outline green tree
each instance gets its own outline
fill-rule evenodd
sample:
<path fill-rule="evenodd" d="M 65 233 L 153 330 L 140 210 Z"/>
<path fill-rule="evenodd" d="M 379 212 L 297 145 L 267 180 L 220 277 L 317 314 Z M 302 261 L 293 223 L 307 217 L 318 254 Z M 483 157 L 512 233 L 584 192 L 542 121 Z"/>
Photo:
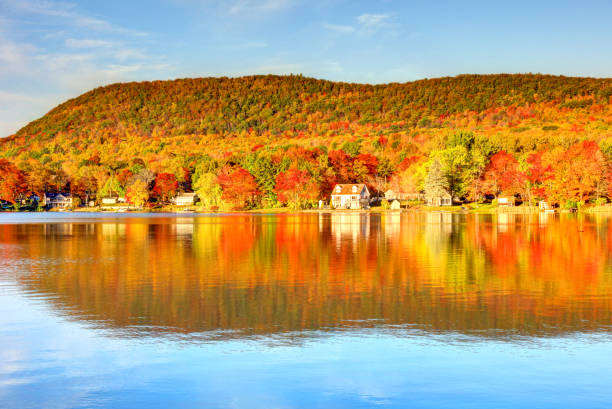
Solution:
<path fill-rule="evenodd" d="M 125 195 L 125 191 L 121 185 L 119 181 L 115 176 L 110 176 L 106 181 L 100 190 L 99 193 L 101 197 L 117 197 Z"/>
<path fill-rule="evenodd" d="M 222 207 L 221 194 L 222 196 L 222 187 L 217 181 L 217 176 L 213 173 L 203 173 L 205 174 L 200 174 L 193 184 L 194 190 L 197 194 L 205 208 Z"/>

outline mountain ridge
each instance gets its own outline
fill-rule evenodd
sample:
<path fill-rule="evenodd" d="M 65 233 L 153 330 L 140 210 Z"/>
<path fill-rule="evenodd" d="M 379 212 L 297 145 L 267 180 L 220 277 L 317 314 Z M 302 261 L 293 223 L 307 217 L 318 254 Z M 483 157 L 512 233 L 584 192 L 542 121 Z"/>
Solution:
<path fill-rule="evenodd" d="M 430 115 L 450 115 L 465 111 L 482 112 L 489 108 L 547 102 L 562 102 L 580 97 L 592 96 L 595 101 L 607 99 L 612 95 L 612 78 L 573 77 L 535 74 L 463 74 L 458 76 L 416 80 L 411 82 L 374 85 L 323 80 L 294 75 L 287 76 L 265 75 L 238 77 L 210 77 L 152 81 L 116 83 L 96 88 L 60 104 L 41 117 L 32 121 L 16 132 L 12 137 L 38 134 L 46 131 L 59 132 L 82 128 L 91 129 L 86 124 L 97 124 L 106 128 L 123 124 L 137 126 L 142 133 L 151 132 L 156 126 L 172 133 L 212 133 L 235 132 L 250 128 L 260 131 L 280 132 L 288 128 L 287 121 L 275 121 L 277 115 L 291 106 L 289 99 L 298 98 L 303 108 L 298 113 L 327 112 L 334 111 L 338 114 L 328 120 L 377 122 L 384 121 L 407 121 L 415 127 L 423 117 Z M 181 105 L 175 114 L 155 111 L 155 105 L 167 106 L 172 103 Z M 261 115 L 253 115 L 252 109 L 264 109 L 267 102 L 273 112 L 266 112 Z M 108 109 L 109 98 L 119 105 L 116 109 Z M 220 112 L 228 115 L 224 121 L 214 117 Z M 169 124 L 163 124 L 164 116 L 176 122 Z M 318 97 L 318 104 L 303 97 Z M 338 110 L 341 105 L 349 105 L 344 109 Z M 244 93 L 257 92 L 260 96 Z M 175 119 L 180 116 L 183 123 Z"/>

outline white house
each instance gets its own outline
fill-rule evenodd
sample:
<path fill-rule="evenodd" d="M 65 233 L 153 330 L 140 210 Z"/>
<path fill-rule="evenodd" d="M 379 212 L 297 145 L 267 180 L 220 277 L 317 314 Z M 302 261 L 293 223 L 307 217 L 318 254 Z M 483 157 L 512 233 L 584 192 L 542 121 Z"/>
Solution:
<path fill-rule="evenodd" d="M 337 184 L 332 191 L 331 202 L 334 208 L 351 209 L 355 209 L 368 208 L 370 203 L 370 193 L 365 184 Z"/>
<path fill-rule="evenodd" d="M 177 195 L 173 200 L 174 204 L 178 206 L 193 206 L 196 202 L 198 198 L 196 193 L 184 193 Z"/>
<path fill-rule="evenodd" d="M 45 193 L 44 197 L 44 201 L 45 205 L 48 209 L 68 209 L 72 207 L 73 203 L 73 199 L 70 193 Z"/>
<path fill-rule="evenodd" d="M 108 197 L 106 198 L 102 198 L 102 204 L 105 205 L 114 205 L 120 203 L 126 203 L 126 201 L 125 197 Z"/>
<path fill-rule="evenodd" d="M 516 202 L 516 199 L 512 196 L 503 196 L 498 198 L 498 206 L 503 207 L 511 207 L 515 206 Z"/>
<path fill-rule="evenodd" d="M 436 207 L 443 206 L 451 206 L 452 204 L 452 197 L 449 193 L 445 193 L 444 195 L 433 197 L 428 198 L 427 201 L 427 205 Z"/>

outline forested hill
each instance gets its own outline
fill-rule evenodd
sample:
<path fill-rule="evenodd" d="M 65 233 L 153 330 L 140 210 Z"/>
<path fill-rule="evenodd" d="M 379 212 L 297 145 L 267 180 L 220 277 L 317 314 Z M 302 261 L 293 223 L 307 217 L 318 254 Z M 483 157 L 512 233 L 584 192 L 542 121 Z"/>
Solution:
<path fill-rule="evenodd" d="M 88 133 L 104 130 L 128 130 L 145 135 L 155 132 L 166 135 L 203 134 L 217 134 L 232 135 L 243 131 L 280 133 L 288 131 L 309 129 L 313 123 L 356 122 L 361 124 L 374 123 L 379 124 L 401 122 L 410 127 L 425 126 L 433 119 L 468 111 L 480 113 L 495 107 L 522 106 L 537 103 L 555 103 L 558 107 L 578 108 L 599 103 L 607 103 L 612 93 L 612 79 L 577 78 L 529 74 L 525 75 L 471 75 L 423 80 L 401 84 L 371 85 L 340 83 L 295 76 L 256 76 L 237 78 L 204 78 L 117 84 L 95 89 L 60 105 L 43 117 L 29 124 L 16 133 L 26 139 L 52 136 L 59 132 Z"/>
<path fill-rule="evenodd" d="M 30 192 L 69 191 L 86 202 L 109 196 L 127 195 L 133 203 L 152 205 L 168 202 L 177 192 L 196 190 L 207 208 L 269 207 L 283 205 L 306 207 L 328 197 L 335 183 L 366 183 L 377 193 L 390 189 L 410 193 L 447 191 L 458 199 L 480 201 L 502 194 L 513 194 L 530 203 L 539 198 L 573 207 L 578 203 L 612 199 L 612 79 L 574 78 L 531 74 L 523 75 L 465 75 L 449 78 L 430 79 L 401 84 L 369 85 L 331 82 L 296 76 L 257 76 L 238 78 L 209 78 L 118 84 L 98 88 L 62 104 L 8 138 L 0 138 L 0 200 L 13 202 Z"/>

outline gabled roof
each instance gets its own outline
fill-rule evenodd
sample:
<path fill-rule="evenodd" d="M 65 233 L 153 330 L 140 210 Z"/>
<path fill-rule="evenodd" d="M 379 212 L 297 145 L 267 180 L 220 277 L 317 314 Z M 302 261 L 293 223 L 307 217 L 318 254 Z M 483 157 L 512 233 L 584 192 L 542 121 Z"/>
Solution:
<path fill-rule="evenodd" d="M 367 192 L 367 188 L 365 184 L 336 184 L 331 194 L 334 195 L 353 195 L 361 193 L 365 189 Z"/>
<path fill-rule="evenodd" d="M 45 193 L 45 197 L 48 199 L 52 200 L 57 199 L 69 199 L 71 198 L 71 194 L 69 193 Z"/>

